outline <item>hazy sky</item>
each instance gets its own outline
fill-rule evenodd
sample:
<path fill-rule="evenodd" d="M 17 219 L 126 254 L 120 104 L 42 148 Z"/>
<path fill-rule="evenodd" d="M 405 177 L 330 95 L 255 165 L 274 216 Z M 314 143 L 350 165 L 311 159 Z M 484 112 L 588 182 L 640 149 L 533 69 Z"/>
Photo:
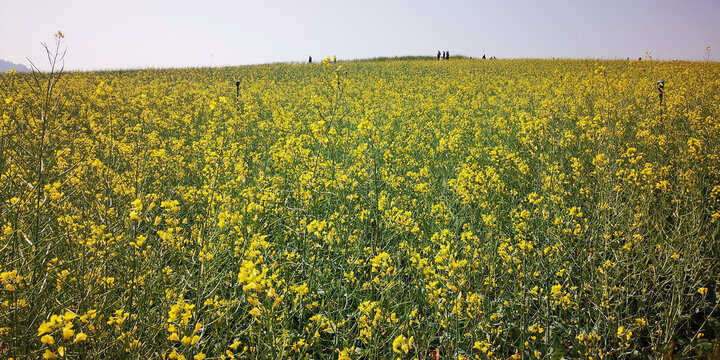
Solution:
<path fill-rule="evenodd" d="M 104 1 L 100 0 L 0 0 L 0 58 L 28 65 L 27 58 L 45 66 L 41 43 L 53 43 L 53 34 L 60 30 L 66 35 L 66 68 L 80 70 L 158 67 L 219 66 L 307 60 L 309 55 L 318 60 L 331 54 L 343 59 L 404 55 L 433 55 L 439 50 L 476 57 L 484 55 L 502 58 L 638 58 L 649 50 L 656 59 L 702 60 L 708 45 L 715 51 L 714 60 L 720 59 L 720 0 L 546 0 L 530 1 L 508 0 L 475 1 L 465 0 L 359 1 L 337 0 L 194 1 L 184 0 L 165 1 L 145 0 Z"/>

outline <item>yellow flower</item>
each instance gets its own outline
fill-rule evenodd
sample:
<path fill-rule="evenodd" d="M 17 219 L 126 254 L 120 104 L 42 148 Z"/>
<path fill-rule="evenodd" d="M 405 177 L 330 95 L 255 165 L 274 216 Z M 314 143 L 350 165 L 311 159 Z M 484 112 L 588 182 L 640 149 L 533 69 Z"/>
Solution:
<path fill-rule="evenodd" d="M 132 211 L 131 211 L 129 215 L 130 219 L 137 221 L 140 221 L 141 219 L 138 215 L 136 211 L 134 210 Z"/>
<path fill-rule="evenodd" d="M 190 343 L 191 339 L 191 338 L 187 336 L 183 336 L 182 340 L 181 338 L 181 343 L 183 343 L 183 345 L 188 345 Z"/>
<path fill-rule="evenodd" d="M 403 335 L 402 334 L 395 338 L 393 342 L 393 351 L 396 353 L 400 354 L 404 352 L 406 354 L 408 353 L 410 348 L 412 345 L 413 341 L 413 337 L 407 338 Z"/>
<path fill-rule="evenodd" d="M 180 339 L 177 333 L 173 332 L 168 338 L 168 340 L 173 341 L 180 341 Z"/>
<path fill-rule="evenodd" d="M 135 210 L 140 211 L 141 211 L 143 207 L 142 204 L 142 200 L 138 198 L 131 202 L 131 204 Z"/>
<path fill-rule="evenodd" d="M 73 342 L 73 343 L 77 343 L 85 341 L 87 339 L 87 335 L 83 333 L 77 333 Z"/>
<path fill-rule="evenodd" d="M 344 348 L 340 353 L 338 357 L 338 360 L 351 360 L 350 354 L 353 352 L 354 348 Z"/>
<path fill-rule="evenodd" d="M 73 313 L 67 310 L 63 316 L 64 320 L 68 321 L 71 320 L 72 320 L 77 317 L 77 314 Z M 72 326 L 73 325 L 68 326 L 71 328 Z"/>
<path fill-rule="evenodd" d="M 700 288 L 696 291 L 702 295 L 706 295 L 708 291 L 709 290 L 705 287 L 701 287 L 703 288 Z"/>
<path fill-rule="evenodd" d="M 42 336 L 44 334 L 48 333 L 52 331 L 52 324 L 47 322 L 44 322 L 39 326 L 38 331 L 38 336 Z"/>
<path fill-rule="evenodd" d="M 41 337 L 41 342 L 48 345 L 51 345 L 55 343 L 53 337 L 50 335 L 45 335 Z"/>
<path fill-rule="evenodd" d="M 204 360 L 206 357 L 207 356 L 203 353 L 199 353 L 192 358 L 195 360 Z"/>
<path fill-rule="evenodd" d="M 56 359 L 57 357 L 57 355 L 55 353 L 48 349 L 46 349 L 43 355 L 43 358 L 46 359 Z"/>
<path fill-rule="evenodd" d="M 75 334 L 74 330 L 70 329 L 69 327 L 65 327 L 62 332 L 63 334 L 63 339 L 67 340 L 73 337 Z"/>

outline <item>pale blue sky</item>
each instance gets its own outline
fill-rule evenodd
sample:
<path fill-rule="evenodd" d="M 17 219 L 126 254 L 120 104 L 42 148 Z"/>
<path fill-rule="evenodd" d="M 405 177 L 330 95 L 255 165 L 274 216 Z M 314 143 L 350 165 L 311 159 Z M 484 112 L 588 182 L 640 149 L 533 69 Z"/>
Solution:
<path fill-rule="evenodd" d="M 61 29 L 65 33 L 67 47 L 66 68 L 80 70 L 158 67 L 215 66 L 306 61 L 309 54 L 318 60 L 329 55 L 336 55 L 341 59 L 404 55 L 433 55 L 439 50 L 476 57 L 484 55 L 502 58 L 639 58 L 648 50 L 657 59 L 703 60 L 706 45 L 715 51 L 714 60 L 720 59 L 720 0 L 608 0 L 604 1 L 566 0 L 523 1 L 515 0 L 470 1 L 450 0 L 381 1 L 377 0 L 351 1 L 344 0 L 298 1 L 271 0 L 265 1 L 178 0 L 172 1 L 136 0 L 113 1 L 87 0 L 44 1 L 35 0 L 0 0 L 0 59 L 27 64 L 25 57 L 44 65 L 41 42 L 52 43 L 54 33 Z"/>

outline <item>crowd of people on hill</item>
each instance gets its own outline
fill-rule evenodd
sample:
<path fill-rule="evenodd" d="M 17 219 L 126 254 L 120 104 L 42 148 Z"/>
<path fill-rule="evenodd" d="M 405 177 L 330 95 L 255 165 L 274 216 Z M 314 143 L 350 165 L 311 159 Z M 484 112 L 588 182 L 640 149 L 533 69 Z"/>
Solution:
<path fill-rule="evenodd" d="M 437 54 L 437 58 L 439 61 L 442 57 L 443 60 L 448 60 L 450 57 L 449 51 L 443 51 L 441 55 L 441 51 L 438 51 Z"/>

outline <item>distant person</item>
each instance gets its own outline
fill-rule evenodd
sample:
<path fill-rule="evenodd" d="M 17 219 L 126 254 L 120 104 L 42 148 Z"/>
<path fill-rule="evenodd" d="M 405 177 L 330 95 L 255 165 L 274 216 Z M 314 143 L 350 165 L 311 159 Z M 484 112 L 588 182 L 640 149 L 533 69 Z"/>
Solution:
<path fill-rule="evenodd" d="M 446 51 L 446 60 L 449 60 L 450 58 L 449 51 Z"/>
<path fill-rule="evenodd" d="M 486 58 L 485 53 L 482 57 L 483 60 L 487 59 Z"/>
<path fill-rule="evenodd" d="M 439 50 L 437 53 L 437 60 L 440 60 L 441 54 L 441 53 Z"/>
<path fill-rule="evenodd" d="M 312 56 L 309 56 L 308 64 L 309 62 L 311 65 L 312 61 Z"/>

